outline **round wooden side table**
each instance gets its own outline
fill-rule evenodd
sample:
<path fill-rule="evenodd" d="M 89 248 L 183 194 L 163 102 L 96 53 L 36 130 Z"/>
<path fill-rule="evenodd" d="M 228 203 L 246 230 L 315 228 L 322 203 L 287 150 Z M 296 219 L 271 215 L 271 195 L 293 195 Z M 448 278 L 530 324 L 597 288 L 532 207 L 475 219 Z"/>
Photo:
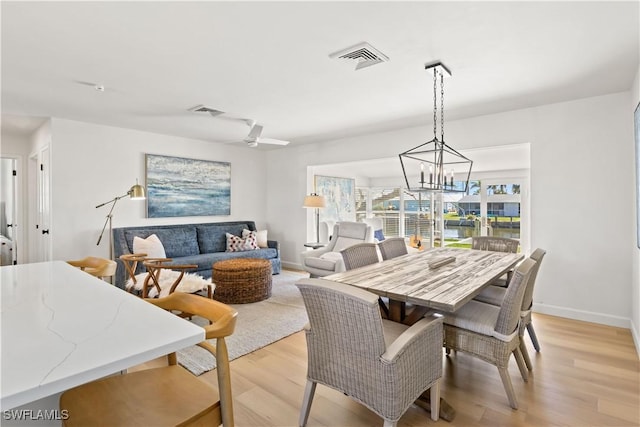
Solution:
<path fill-rule="evenodd" d="M 215 285 L 215 289 L 213 295 L 214 299 L 227 304 L 238 304 L 256 302 L 269 298 L 271 296 L 272 284 L 272 273 L 270 261 L 263 259 L 241 258 L 219 261 L 213 264 L 212 269 L 212 281 Z"/>

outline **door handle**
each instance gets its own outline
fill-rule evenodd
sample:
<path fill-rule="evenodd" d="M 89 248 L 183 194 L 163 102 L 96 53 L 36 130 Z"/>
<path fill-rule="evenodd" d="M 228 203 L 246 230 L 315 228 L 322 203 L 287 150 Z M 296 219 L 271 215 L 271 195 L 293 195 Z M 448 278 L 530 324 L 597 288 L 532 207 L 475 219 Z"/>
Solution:
<path fill-rule="evenodd" d="M 43 234 L 49 234 L 49 230 L 48 229 L 44 230 L 43 228 L 42 233 Z"/>

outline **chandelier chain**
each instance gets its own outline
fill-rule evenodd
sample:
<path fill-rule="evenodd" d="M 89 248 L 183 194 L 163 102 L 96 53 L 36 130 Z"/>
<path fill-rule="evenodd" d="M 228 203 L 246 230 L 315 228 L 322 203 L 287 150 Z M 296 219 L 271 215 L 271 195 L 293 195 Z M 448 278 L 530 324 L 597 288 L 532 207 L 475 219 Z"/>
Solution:
<path fill-rule="evenodd" d="M 437 71 L 435 67 L 434 68 L 433 93 L 434 106 L 433 107 L 433 125 L 434 139 L 437 139 Z"/>
<path fill-rule="evenodd" d="M 441 118 L 441 142 L 445 143 L 444 142 L 444 75 L 441 71 L 440 75 L 441 83 L 440 81 L 441 89 L 441 108 L 440 112 Z"/>

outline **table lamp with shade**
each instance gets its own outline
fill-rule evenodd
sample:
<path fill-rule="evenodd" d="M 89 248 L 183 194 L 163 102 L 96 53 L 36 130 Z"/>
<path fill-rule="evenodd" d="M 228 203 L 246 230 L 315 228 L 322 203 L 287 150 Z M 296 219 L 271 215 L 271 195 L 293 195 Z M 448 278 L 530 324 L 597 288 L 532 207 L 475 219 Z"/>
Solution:
<path fill-rule="evenodd" d="M 324 196 L 321 196 L 315 193 L 311 193 L 310 195 L 306 196 L 303 203 L 303 207 L 308 208 L 315 208 L 315 215 L 316 237 L 316 243 L 320 244 L 319 239 L 319 209 L 326 207 L 326 201 Z"/>
<path fill-rule="evenodd" d="M 108 224 L 109 227 L 109 251 L 110 249 L 109 259 L 113 259 L 113 255 L 114 251 L 112 237 L 112 213 L 117 202 L 119 200 L 128 196 L 133 200 L 143 200 L 146 198 L 145 194 L 145 190 L 143 186 L 138 184 L 136 179 L 136 184 L 132 186 L 126 194 L 119 196 L 117 196 L 110 200 L 96 206 L 97 209 L 111 203 L 112 203 L 109 213 L 107 215 L 103 228 L 96 244 L 99 245 Z"/>

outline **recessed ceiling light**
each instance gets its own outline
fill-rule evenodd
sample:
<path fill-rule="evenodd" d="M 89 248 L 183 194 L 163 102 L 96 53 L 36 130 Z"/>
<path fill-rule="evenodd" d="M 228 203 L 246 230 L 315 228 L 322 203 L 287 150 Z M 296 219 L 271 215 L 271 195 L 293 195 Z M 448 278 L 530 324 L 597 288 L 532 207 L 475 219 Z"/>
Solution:
<path fill-rule="evenodd" d="M 105 91 L 105 89 L 104 85 L 97 84 L 93 86 L 96 91 L 103 92 Z"/>

